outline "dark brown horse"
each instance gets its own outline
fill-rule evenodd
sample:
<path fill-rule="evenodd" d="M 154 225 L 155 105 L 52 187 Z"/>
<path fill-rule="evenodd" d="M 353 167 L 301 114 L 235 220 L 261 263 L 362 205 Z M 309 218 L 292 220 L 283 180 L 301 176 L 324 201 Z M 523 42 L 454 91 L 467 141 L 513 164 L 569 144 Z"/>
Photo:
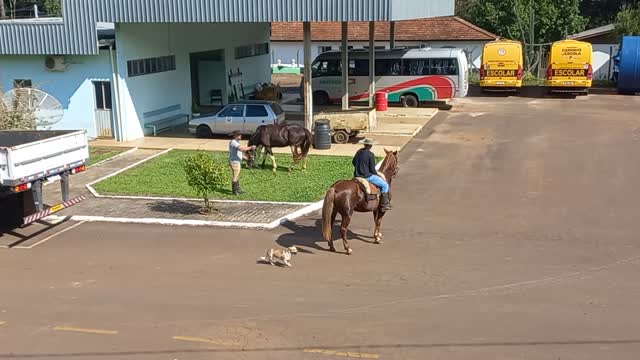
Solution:
<path fill-rule="evenodd" d="M 382 244 L 381 221 L 385 214 L 381 207 L 379 195 L 375 200 L 370 200 L 368 194 L 366 194 L 359 183 L 355 180 L 341 180 L 335 183 L 328 191 L 325 197 L 322 214 L 323 218 L 323 239 L 328 242 L 331 251 L 336 252 L 333 242 L 332 228 L 338 214 L 341 214 L 341 234 L 345 250 L 348 255 L 352 254 L 352 250 L 347 239 L 348 229 L 352 216 L 354 212 L 373 212 L 375 224 L 374 237 L 376 244 Z M 392 180 L 399 172 L 397 151 L 389 151 L 385 149 L 386 156 L 380 168 L 379 172 L 383 174 L 391 187 Z M 379 191 L 375 186 L 371 185 L 372 189 L 374 188 Z"/>
<path fill-rule="evenodd" d="M 307 167 L 307 158 L 312 142 L 312 134 L 306 129 L 300 126 L 283 123 L 275 125 L 263 125 L 259 127 L 249 140 L 249 146 L 256 146 L 258 149 L 249 152 L 248 161 L 248 166 L 253 168 L 258 156 L 264 148 L 265 156 L 262 165 L 264 168 L 267 155 L 272 161 L 274 173 L 277 169 L 277 165 L 273 153 L 272 148 L 285 147 L 290 146 L 293 158 L 293 162 L 289 169 L 292 171 L 295 165 L 302 161 L 303 163 L 302 170 L 305 171 Z"/>

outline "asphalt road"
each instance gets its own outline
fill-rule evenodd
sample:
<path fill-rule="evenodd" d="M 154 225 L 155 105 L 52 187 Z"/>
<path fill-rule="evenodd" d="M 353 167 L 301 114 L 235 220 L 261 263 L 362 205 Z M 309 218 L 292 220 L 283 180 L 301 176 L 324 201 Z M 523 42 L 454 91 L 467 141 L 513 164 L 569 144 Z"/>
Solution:
<path fill-rule="evenodd" d="M 383 222 L 384 246 L 371 245 L 372 218 L 361 214 L 352 223 L 354 256 L 328 253 L 317 226 L 317 215 L 272 232 L 102 224 L 63 224 L 38 238 L 48 240 L 30 249 L 0 249 L 0 359 L 337 359 L 360 358 L 403 359 L 636 359 L 640 349 L 640 288 L 639 195 L 640 171 L 636 164 L 640 137 L 640 97 L 592 96 L 573 99 L 481 98 L 461 99 L 455 109 L 438 117 L 403 151 L 401 171 L 393 187 L 395 208 Z M 277 244 L 301 247 L 291 269 L 256 264 L 256 258 Z"/>

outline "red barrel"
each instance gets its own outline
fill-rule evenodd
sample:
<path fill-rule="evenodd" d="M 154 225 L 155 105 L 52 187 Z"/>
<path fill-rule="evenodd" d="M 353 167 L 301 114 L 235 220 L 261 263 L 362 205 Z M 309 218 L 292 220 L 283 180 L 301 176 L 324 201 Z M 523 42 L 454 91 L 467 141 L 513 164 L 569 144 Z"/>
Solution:
<path fill-rule="evenodd" d="M 388 93 L 386 92 L 376 92 L 375 95 L 375 101 L 376 111 L 378 111 L 383 112 L 388 110 Z"/>

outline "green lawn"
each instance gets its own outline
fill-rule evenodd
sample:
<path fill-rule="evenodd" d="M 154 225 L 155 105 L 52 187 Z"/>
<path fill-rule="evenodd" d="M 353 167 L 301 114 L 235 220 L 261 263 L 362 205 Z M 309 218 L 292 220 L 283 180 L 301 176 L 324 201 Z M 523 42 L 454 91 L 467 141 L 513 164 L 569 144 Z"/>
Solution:
<path fill-rule="evenodd" d="M 89 150 L 90 154 L 89 161 L 87 165 L 90 166 L 105 160 L 113 157 L 124 152 L 126 149 L 103 148 L 101 147 L 90 147 Z"/>
<path fill-rule="evenodd" d="M 310 156 L 307 173 L 296 170 L 292 173 L 288 173 L 288 168 L 292 161 L 291 155 L 275 155 L 279 166 L 278 170 L 274 175 L 269 160 L 265 169 L 260 168 L 250 171 L 244 167 L 241 176 L 241 185 L 246 194 L 239 197 L 231 195 L 231 171 L 226 172 L 228 186 L 213 197 L 217 199 L 234 199 L 264 201 L 303 202 L 313 202 L 321 200 L 328 188 L 337 180 L 351 178 L 353 173 L 351 158 L 345 157 L 317 156 Z M 184 158 L 193 152 L 173 150 L 169 153 L 151 160 L 137 167 L 94 185 L 95 189 L 101 194 L 147 196 L 159 196 L 197 198 L 196 194 L 188 187 L 181 164 Z M 228 167 L 228 153 L 224 152 L 211 153 L 223 166 Z"/>

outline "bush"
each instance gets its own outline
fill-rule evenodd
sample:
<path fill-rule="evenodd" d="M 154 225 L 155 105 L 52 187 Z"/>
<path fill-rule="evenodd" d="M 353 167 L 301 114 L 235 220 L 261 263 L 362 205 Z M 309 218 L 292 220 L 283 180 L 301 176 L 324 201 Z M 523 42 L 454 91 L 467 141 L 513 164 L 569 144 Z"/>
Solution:
<path fill-rule="evenodd" d="M 188 156 L 184 160 L 183 167 L 185 171 L 188 185 L 204 200 L 204 204 L 203 213 L 211 213 L 214 209 L 211 203 L 210 199 L 214 193 L 219 191 L 225 185 L 224 176 L 224 168 L 220 163 L 216 162 L 212 155 L 204 153 L 198 153 Z"/>
<path fill-rule="evenodd" d="M 21 105 L 25 102 L 25 98 L 29 96 L 28 91 L 17 91 L 15 100 L 10 104 L 5 104 L 2 100 L 3 95 L 0 90 L 0 130 L 36 130 L 36 120 L 35 115 L 32 110 L 27 109 Z"/>

